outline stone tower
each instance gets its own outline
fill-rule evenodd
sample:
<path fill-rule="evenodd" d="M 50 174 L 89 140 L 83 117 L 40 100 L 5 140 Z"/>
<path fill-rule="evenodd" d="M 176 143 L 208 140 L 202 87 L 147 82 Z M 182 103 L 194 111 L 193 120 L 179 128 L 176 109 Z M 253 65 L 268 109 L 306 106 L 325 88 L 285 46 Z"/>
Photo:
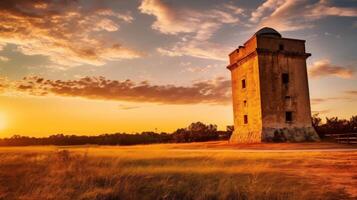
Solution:
<path fill-rule="evenodd" d="M 288 141 L 292 142 L 311 141 L 316 141 L 320 139 L 312 126 L 306 60 L 311 54 L 305 52 L 305 41 L 296 39 L 283 38 L 280 33 L 271 28 L 265 27 L 254 34 L 245 44 L 229 54 L 230 64 L 227 68 L 231 71 L 232 85 L 234 120 L 234 125 L 235 129 L 229 142 L 247 143 L 272 142 L 279 142 Z"/>

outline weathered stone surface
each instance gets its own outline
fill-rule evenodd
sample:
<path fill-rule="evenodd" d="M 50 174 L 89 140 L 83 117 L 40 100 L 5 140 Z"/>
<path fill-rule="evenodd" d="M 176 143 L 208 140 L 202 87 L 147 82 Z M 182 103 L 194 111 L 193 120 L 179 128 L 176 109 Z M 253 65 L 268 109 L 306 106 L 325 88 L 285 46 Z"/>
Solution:
<path fill-rule="evenodd" d="M 270 29 L 265 29 L 259 31 L 242 46 L 241 46 L 229 55 L 230 60 L 230 64 L 227 68 L 231 70 L 234 119 L 235 130 L 230 140 L 232 142 L 248 143 L 267 142 L 290 142 L 317 141 L 318 137 L 311 124 L 311 114 L 306 63 L 306 59 L 311 55 L 305 52 L 305 41 L 296 39 L 282 38 L 280 34 L 274 30 Z M 288 83 L 282 83 L 282 74 L 288 74 Z M 286 121 L 286 112 L 292 112 L 292 121 Z M 242 87 L 244 79 L 246 87 Z M 243 120 L 246 115 L 247 123 Z"/>
<path fill-rule="evenodd" d="M 263 128 L 262 137 L 262 142 L 303 142 L 308 141 L 312 142 L 320 140 L 313 127 L 294 127 L 292 128 Z"/>

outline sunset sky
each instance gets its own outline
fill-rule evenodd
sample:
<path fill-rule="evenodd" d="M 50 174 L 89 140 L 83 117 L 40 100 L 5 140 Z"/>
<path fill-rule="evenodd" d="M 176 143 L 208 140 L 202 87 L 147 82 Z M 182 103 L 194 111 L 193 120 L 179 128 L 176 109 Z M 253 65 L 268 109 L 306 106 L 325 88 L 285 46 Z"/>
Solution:
<path fill-rule="evenodd" d="M 0 137 L 9 137 L 15 134 L 31 136 L 45 136 L 58 133 L 88 135 L 118 132 L 163 131 L 173 131 L 195 121 L 217 124 L 221 130 L 234 123 L 231 104 L 230 72 L 226 68 L 228 61 L 228 54 L 252 36 L 256 31 L 265 26 L 269 26 L 277 30 L 285 37 L 302 39 L 306 40 L 306 50 L 313 55 L 308 60 L 310 94 L 313 113 L 319 112 L 321 117 L 332 116 L 347 118 L 357 114 L 357 0 L 287 0 L 247 1 L 199 0 L 195 1 L 151 0 L 85 0 L 81 1 L 61 0 L 0 0 Z"/>

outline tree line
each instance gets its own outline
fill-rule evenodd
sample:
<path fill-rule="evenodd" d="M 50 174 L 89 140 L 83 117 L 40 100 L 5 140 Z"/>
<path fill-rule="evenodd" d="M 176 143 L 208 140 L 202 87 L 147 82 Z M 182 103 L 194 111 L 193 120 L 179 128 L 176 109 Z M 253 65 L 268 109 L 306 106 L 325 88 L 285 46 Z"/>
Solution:
<path fill-rule="evenodd" d="M 9 138 L 0 139 L 0 146 L 18 146 L 41 145 L 83 145 L 87 144 L 106 145 L 128 145 L 143 144 L 166 143 L 200 142 L 218 140 L 228 140 L 233 131 L 232 126 L 228 126 L 227 131 L 221 131 L 217 130 L 217 125 L 211 124 L 207 125 L 201 122 L 194 122 L 187 127 L 178 129 L 172 133 L 167 133 L 163 132 L 159 133 L 153 132 L 145 132 L 133 134 L 123 133 L 105 134 L 94 136 L 86 136 L 70 135 L 58 134 L 45 137 L 32 137 L 15 135 Z"/>
<path fill-rule="evenodd" d="M 340 119 L 337 117 L 332 117 L 330 118 L 326 117 L 324 123 L 322 123 L 322 120 L 317 113 L 312 116 L 312 122 L 313 126 L 320 137 L 320 138 L 324 139 L 328 134 L 338 134 L 353 133 L 357 133 L 357 114 L 356 116 L 352 116 L 349 120 L 345 119 Z"/>
<path fill-rule="evenodd" d="M 41 145 L 83 145 L 87 144 L 106 145 L 129 145 L 144 144 L 167 143 L 176 143 L 199 142 L 221 140 L 228 140 L 233 132 L 234 126 L 227 126 L 227 131 L 221 131 L 217 130 L 217 125 L 211 124 L 205 124 L 201 122 L 194 122 L 187 127 L 178 129 L 172 133 L 160 132 L 162 133 L 150 132 L 145 132 L 133 134 L 123 133 L 105 134 L 94 136 L 83 136 L 58 134 L 45 137 L 32 137 L 15 135 L 10 138 L 6 138 L 0 139 L 0 146 L 18 146 Z M 345 119 L 340 119 L 336 117 L 326 118 L 325 122 L 323 123 L 321 118 L 316 114 L 312 116 L 312 124 L 322 140 L 329 134 L 357 133 L 357 116 L 352 116 L 349 120 Z"/>

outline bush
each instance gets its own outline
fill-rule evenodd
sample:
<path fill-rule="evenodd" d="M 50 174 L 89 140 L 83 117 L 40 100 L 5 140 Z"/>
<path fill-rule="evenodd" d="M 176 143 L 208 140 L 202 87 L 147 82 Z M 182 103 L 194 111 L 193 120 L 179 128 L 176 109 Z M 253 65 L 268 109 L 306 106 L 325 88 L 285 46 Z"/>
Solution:
<path fill-rule="evenodd" d="M 353 116 L 349 119 L 351 120 L 342 119 L 338 119 L 338 117 L 332 117 L 330 118 L 326 117 L 326 122 L 322 124 L 322 119 L 317 115 L 319 114 L 314 114 L 312 117 L 312 122 L 313 126 L 320 137 L 320 138 L 324 138 L 327 134 L 336 134 L 353 133 L 357 133 L 357 116 Z"/>

